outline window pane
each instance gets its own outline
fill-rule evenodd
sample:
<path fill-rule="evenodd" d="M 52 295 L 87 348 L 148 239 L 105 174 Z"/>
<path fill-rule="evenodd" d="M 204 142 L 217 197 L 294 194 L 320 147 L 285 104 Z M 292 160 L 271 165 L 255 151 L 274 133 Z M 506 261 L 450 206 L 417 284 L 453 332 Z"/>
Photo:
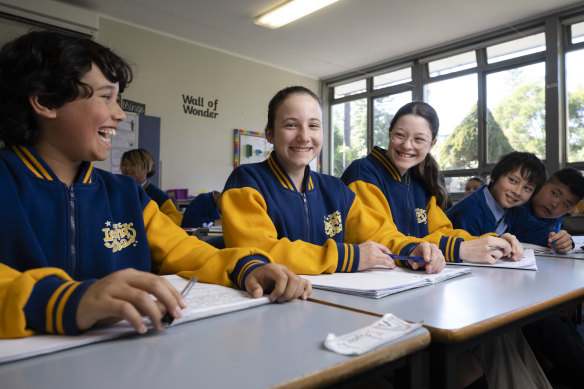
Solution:
<path fill-rule="evenodd" d="M 476 176 L 456 176 L 454 177 L 445 177 L 446 190 L 450 193 L 464 193 L 466 184 L 469 179 Z M 473 187 L 478 187 L 482 186 L 482 183 L 477 181 L 473 181 Z"/>
<path fill-rule="evenodd" d="M 577 51 L 566 53 L 566 81 L 568 97 L 567 106 L 568 104 L 568 116 L 567 125 L 568 131 L 567 136 L 567 140 L 568 153 L 567 151 L 568 162 L 580 162 L 584 161 L 584 72 L 582 72 L 584 64 L 584 50 Z"/>
<path fill-rule="evenodd" d="M 487 75 L 487 129 L 488 133 L 487 146 L 487 159 L 489 163 L 496 163 L 501 156 L 513 150 L 531 152 L 541 158 L 545 158 L 545 67 L 544 62 L 532 65 L 526 66 Z"/>
<path fill-rule="evenodd" d="M 427 102 L 436 109 L 440 122 L 440 126 L 436 144 L 432 150 L 432 154 L 437 160 L 441 169 L 478 168 L 477 117 L 477 106 L 478 84 L 476 73 L 439 82 L 431 83 L 426 85 Z"/>
<path fill-rule="evenodd" d="M 411 70 L 410 66 L 407 68 L 403 69 L 379 75 L 373 78 L 373 88 L 378 89 L 395 85 L 406 83 L 412 81 Z"/>
<path fill-rule="evenodd" d="M 429 69 L 430 77 L 433 77 L 454 72 L 476 67 L 476 55 L 474 51 L 471 52 L 460 54 L 439 60 L 433 61 L 428 63 Z"/>
<path fill-rule="evenodd" d="M 358 94 L 366 91 L 366 79 L 356 81 L 335 87 L 334 88 L 334 98 L 336 99 L 341 98 L 347 96 Z"/>
<path fill-rule="evenodd" d="M 366 132 L 367 123 L 366 112 L 367 99 L 361 99 L 333 105 L 331 111 L 333 134 L 333 163 L 331 175 L 340 176 L 348 165 L 354 160 L 366 156 L 367 153 Z"/>
<path fill-rule="evenodd" d="M 572 44 L 582 42 L 584 41 L 584 22 L 580 22 L 582 23 L 578 23 L 571 26 L 571 40 Z"/>
<path fill-rule="evenodd" d="M 530 54 L 545 51 L 545 33 L 540 33 L 534 35 L 504 43 L 492 46 L 487 48 L 487 53 L 488 63 L 494 63 Z"/>
<path fill-rule="evenodd" d="M 374 118 L 373 116 L 374 124 L 373 128 L 374 134 L 374 145 L 387 148 L 389 141 L 389 125 L 398 109 L 404 105 L 412 101 L 412 93 L 409 91 L 401 93 L 387 96 L 380 98 L 374 100 Z"/>

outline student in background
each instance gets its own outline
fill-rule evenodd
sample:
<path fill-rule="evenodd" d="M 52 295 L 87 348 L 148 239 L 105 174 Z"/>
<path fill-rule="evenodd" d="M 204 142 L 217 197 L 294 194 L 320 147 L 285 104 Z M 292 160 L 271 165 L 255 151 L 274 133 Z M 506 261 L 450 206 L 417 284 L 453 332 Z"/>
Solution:
<path fill-rule="evenodd" d="M 493 169 L 491 175 L 489 185 L 482 188 L 462 199 L 447 211 L 447 215 L 453 223 L 454 227 L 464 229 L 473 234 L 483 234 L 491 232 L 502 234 L 507 232 L 515 235 L 520 242 L 529 243 L 552 248 L 560 252 L 565 252 L 572 249 L 573 243 L 569 234 L 563 230 L 556 233 L 554 226 L 537 220 L 523 206 L 543 184 L 546 178 L 545 168 L 543 164 L 534 154 L 516 151 L 503 156 Z"/>
<path fill-rule="evenodd" d="M 570 386 L 574 388 L 581 387 L 584 382 L 584 369 L 581 368 L 581 364 L 584 359 L 584 340 L 574 324 L 575 310 L 567 310 L 559 314 L 553 315 L 523 327 L 523 332 L 543 368 L 551 382 Z M 531 215 L 544 222 L 556 227 L 559 220 L 573 208 L 584 196 L 584 178 L 578 170 L 570 167 L 560 170 L 552 175 L 537 193 L 523 206 Z"/>
<path fill-rule="evenodd" d="M 427 273 L 439 272 L 444 266 L 443 256 L 435 246 L 414 238 L 405 236 L 387 223 L 383 215 L 367 207 L 337 178 L 310 170 L 309 164 L 321 151 L 323 136 L 321 104 L 319 98 L 311 91 L 298 85 L 280 90 L 269 103 L 266 130 L 266 139 L 275 146 L 266 162 L 242 165 L 233 171 L 226 183 L 222 198 L 222 217 L 224 237 L 227 247 L 251 246 L 263 248 L 294 272 L 300 274 L 314 274 L 340 272 L 353 272 L 379 265 L 384 265 L 392 268 L 396 265 L 386 254 L 390 252 L 405 255 L 415 255 L 425 258 L 425 263 L 411 262 L 397 264 L 414 268 L 425 267 Z"/>
<path fill-rule="evenodd" d="M 281 301 L 297 297 L 307 298 L 311 285 L 280 265 L 273 264 L 267 253 L 257 249 L 234 249 L 218 250 L 187 234 L 163 215 L 134 179 L 93 168 L 91 160 L 105 160 L 111 149 L 110 139 L 125 116 L 115 99 L 131 80 L 132 72 L 128 64 L 108 49 L 92 41 L 53 32 L 29 32 L 5 45 L 0 52 L 0 138 L 6 147 L 0 149 L 0 290 L 0 338 L 29 336 L 37 332 L 75 334 L 93 327 L 125 319 L 141 334 L 147 331 L 143 316 L 149 317 L 156 330 L 164 330 L 161 319 L 167 311 L 176 319 L 186 305 L 180 294 L 166 280 L 151 273 L 197 276 L 201 281 L 244 287 L 257 298 L 265 291 L 273 291 L 269 298 Z M 240 261 L 267 264 L 250 269 L 234 281 L 228 277 Z"/>
<path fill-rule="evenodd" d="M 584 196 L 584 177 L 581 172 L 571 167 L 567 167 L 558 171 L 551 176 L 542 187 L 524 206 L 531 214 L 540 220 L 555 226 L 561 217 L 565 216 Z"/>
<path fill-rule="evenodd" d="M 476 176 L 469 178 L 465 185 L 465 189 L 464 196 L 467 196 L 476 190 L 481 188 L 484 185 L 486 185 L 485 181 L 480 177 Z"/>
<path fill-rule="evenodd" d="M 447 200 L 447 193 L 440 181 L 440 174 L 437 163 L 429 152 L 435 144 L 439 126 L 439 120 L 436 112 L 429 104 L 422 102 L 413 102 L 405 105 L 399 109 L 391 121 L 389 129 L 389 145 L 387 150 L 376 146 L 367 157 L 353 161 L 343 174 L 342 179 L 364 204 L 383 214 L 388 222 L 405 235 L 414 236 L 436 244 L 444 254 L 447 262 L 462 262 L 493 263 L 499 258 L 506 255 L 512 255 L 515 260 L 521 259 L 523 250 L 518 241 L 508 233 L 500 238 L 492 234 L 482 237 L 474 236 L 463 230 L 455 230 L 440 206 Z"/>
<path fill-rule="evenodd" d="M 195 197 L 187 207 L 184 212 L 181 227 L 186 228 L 221 226 L 221 192 L 217 191 L 211 191 L 213 192 L 202 193 Z"/>
<path fill-rule="evenodd" d="M 150 179 L 156 172 L 156 165 L 150 153 L 144 149 L 134 149 L 124 152 L 121 158 L 121 170 L 122 174 L 132 176 L 141 187 L 145 190 L 149 197 L 157 203 L 162 213 L 169 217 L 176 225 L 181 226 L 183 215 L 178 211 L 170 197 L 163 191 L 151 183 Z"/>

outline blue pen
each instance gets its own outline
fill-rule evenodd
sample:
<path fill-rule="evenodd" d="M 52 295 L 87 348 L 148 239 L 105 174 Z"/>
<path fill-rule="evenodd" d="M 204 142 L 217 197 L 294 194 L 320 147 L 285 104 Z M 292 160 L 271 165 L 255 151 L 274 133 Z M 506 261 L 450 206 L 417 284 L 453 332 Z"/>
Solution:
<path fill-rule="evenodd" d="M 398 255 L 392 254 L 386 254 L 393 259 L 403 260 L 405 261 L 410 260 L 416 262 L 426 262 L 423 257 L 413 256 Z"/>
<path fill-rule="evenodd" d="M 557 224 L 555 233 L 557 234 L 560 231 L 562 223 L 562 219 L 560 219 Z M 553 246 L 555 246 L 556 242 L 555 240 L 553 243 Z"/>

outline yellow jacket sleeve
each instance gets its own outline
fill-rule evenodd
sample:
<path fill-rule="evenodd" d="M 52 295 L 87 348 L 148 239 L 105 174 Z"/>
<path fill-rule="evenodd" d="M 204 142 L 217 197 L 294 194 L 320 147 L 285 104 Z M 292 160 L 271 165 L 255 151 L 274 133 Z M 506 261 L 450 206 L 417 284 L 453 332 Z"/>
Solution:
<path fill-rule="evenodd" d="M 180 212 L 178 210 L 171 199 L 166 200 L 159 209 L 163 213 L 173 221 L 176 225 L 180 227 L 182 222 L 183 216 L 184 215 Z"/>
<path fill-rule="evenodd" d="M 144 222 L 149 243 L 153 265 L 151 270 L 159 274 L 178 274 L 185 277 L 198 277 L 200 282 L 213 283 L 228 286 L 234 286 L 230 275 L 239 260 L 250 255 L 264 255 L 268 261 L 272 261 L 267 253 L 259 249 L 253 248 L 235 248 L 219 250 L 193 236 L 187 234 L 159 211 L 158 207 L 154 201 L 150 201 L 144 211 Z"/>

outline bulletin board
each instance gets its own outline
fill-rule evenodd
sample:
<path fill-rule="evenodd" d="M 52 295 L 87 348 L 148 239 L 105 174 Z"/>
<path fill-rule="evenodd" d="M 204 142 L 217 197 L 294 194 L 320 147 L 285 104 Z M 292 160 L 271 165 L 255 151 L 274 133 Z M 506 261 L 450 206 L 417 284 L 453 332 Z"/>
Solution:
<path fill-rule="evenodd" d="M 242 164 L 262 162 L 262 161 L 266 160 L 274 146 L 266 140 L 264 132 L 257 132 L 238 129 L 234 129 L 234 168 Z"/>

